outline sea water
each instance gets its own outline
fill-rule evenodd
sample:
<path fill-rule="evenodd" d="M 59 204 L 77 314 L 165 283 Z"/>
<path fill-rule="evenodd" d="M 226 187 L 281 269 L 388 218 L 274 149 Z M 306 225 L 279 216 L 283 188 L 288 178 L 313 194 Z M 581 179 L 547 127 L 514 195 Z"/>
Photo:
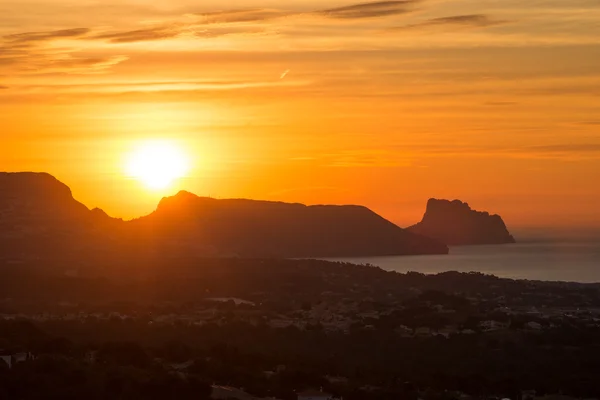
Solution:
<path fill-rule="evenodd" d="M 451 247 L 449 255 L 374 257 L 344 258 L 328 259 L 332 261 L 340 261 L 358 264 L 372 264 L 388 271 L 407 272 L 412 271 L 430 274 L 435 274 L 448 271 L 469 272 L 479 272 L 505 278 L 553 281 L 563 281 L 589 283 L 600 283 L 600 242 L 546 242 L 498 245 L 467 246 Z"/>

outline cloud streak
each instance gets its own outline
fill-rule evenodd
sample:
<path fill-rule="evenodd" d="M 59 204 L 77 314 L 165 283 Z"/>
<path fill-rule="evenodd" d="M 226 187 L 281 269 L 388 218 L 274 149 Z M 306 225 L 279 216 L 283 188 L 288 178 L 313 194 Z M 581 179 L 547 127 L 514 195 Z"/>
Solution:
<path fill-rule="evenodd" d="M 285 17 L 298 16 L 317 16 L 335 19 L 353 20 L 358 19 L 377 18 L 403 14 L 412 11 L 415 5 L 422 0 L 399 0 L 397 1 L 384 1 L 361 3 L 345 6 L 307 12 L 296 12 L 277 9 L 260 8 L 252 9 L 248 9 L 226 10 L 200 14 L 196 14 L 202 18 L 203 23 L 211 24 L 256 23 L 269 21 Z"/>
<path fill-rule="evenodd" d="M 99 70 L 111 67 L 127 60 L 127 57 L 121 56 L 116 56 L 112 57 L 91 57 L 69 58 L 61 60 L 49 61 L 48 66 L 61 69 L 86 69 L 90 68 L 94 70 Z"/>
<path fill-rule="evenodd" d="M 267 21 L 294 14 L 283 10 L 271 9 L 262 9 L 257 9 L 226 10 L 200 14 L 197 15 L 202 18 L 202 22 L 212 24 L 242 23 L 253 22 L 260 22 Z"/>
<path fill-rule="evenodd" d="M 61 30 L 29 32 L 7 35 L 2 37 L 4 43 L 0 44 L 0 65 L 8 68 L 14 74 L 37 75 L 51 73 L 73 73 L 78 74 L 103 72 L 113 66 L 125 61 L 127 57 L 111 54 L 91 54 L 87 52 L 82 56 L 83 49 L 74 43 L 68 46 L 55 46 L 48 43 L 56 40 L 67 39 L 75 40 L 90 39 L 91 28 L 74 28 Z"/>
<path fill-rule="evenodd" d="M 112 43 L 129 43 L 147 41 L 162 40 L 176 37 L 182 33 L 181 30 L 174 26 L 163 26 L 153 28 L 136 30 L 121 32 L 104 33 L 93 36 L 92 39 L 106 40 Z"/>
<path fill-rule="evenodd" d="M 75 28 L 73 29 L 69 29 L 53 31 L 37 32 L 30 32 L 15 34 L 4 36 L 4 39 L 11 42 L 18 42 L 22 43 L 37 42 L 61 39 L 78 38 L 90 33 L 90 29 L 86 28 Z"/>
<path fill-rule="evenodd" d="M 401 1 L 385 1 L 366 3 L 356 4 L 348 6 L 333 8 L 315 12 L 315 13 L 329 18 L 350 20 L 353 19 L 358 19 L 377 18 L 404 14 L 410 12 L 418 2 L 417 0 L 403 0 Z"/>
<path fill-rule="evenodd" d="M 260 24 L 285 17 L 300 16 L 318 16 L 331 19 L 348 20 L 354 20 L 384 17 L 408 13 L 413 10 L 414 5 L 421 0 L 401 0 L 399 1 L 384 1 L 358 4 L 309 12 L 295 12 L 276 9 L 269 9 L 265 8 L 226 10 L 199 14 L 195 14 L 200 20 L 185 24 L 175 24 L 144 29 L 121 32 L 108 32 L 95 35 L 84 39 L 104 40 L 117 44 L 161 40 L 174 38 L 186 32 L 193 32 L 196 37 L 207 38 L 212 38 L 235 34 L 253 34 L 264 33 L 264 29 L 259 29 Z M 228 25 L 241 25 L 236 29 L 224 28 Z M 211 25 L 222 26 L 215 30 Z M 251 24 L 254 26 L 244 26 L 240 24 Z"/>
<path fill-rule="evenodd" d="M 285 17 L 303 16 L 349 21 L 382 18 L 410 13 L 421 0 L 397 0 L 360 3 L 345 6 L 305 12 L 265 8 L 225 10 L 191 15 L 199 19 L 180 23 L 167 23 L 142 29 L 101 32 L 94 32 L 89 28 L 77 28 L 52 31 L 30 32 L 20 33 L 4 36 L 5 41 L 13 45 L 28 45 L 48 41 L 62 39 L 100 40 L 115 44 L 122 44 L 170 39 L 176 38 L 186 33 L 190 33 L 199 38 L 213 38 L 236 34 L 253 34 L 264 33 L 266 28 L 265 23 Z M 406 30 L 439 26 L 484 27 L 503 23 L 482 14 L 468 14 L 432 19 L 416 24 L 393 28 L 390 30 Z"/>
<path fill-rule="evenodd" d="M 214 27 L 208 27 L 188 28 L 188 31 L 193 31 L 193 33 L 196 37 L 208 39 L 236 35 L 240 35 L 244 36 L 249 35 L 256 35 L 265 34 L 267 31 L 264 29 L 257 27 L 216 26 Z"/>
<path fill-rule="evenodd" d="M 508 21 L 494 19 L 487 15 L 483 14 L 469 14 L 467 15 L 459 15 L 430 19 L 420 23 L 396 27 L 389 29 L 392 31 L 396 31 L 415 30 L 440 27 L 474 28 L 483 28 L 507 23 Z"/>

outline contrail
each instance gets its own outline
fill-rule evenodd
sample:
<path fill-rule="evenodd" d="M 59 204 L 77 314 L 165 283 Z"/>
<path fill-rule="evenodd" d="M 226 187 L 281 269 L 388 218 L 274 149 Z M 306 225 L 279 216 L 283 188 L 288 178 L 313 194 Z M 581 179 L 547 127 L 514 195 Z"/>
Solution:
<path fill-rule="evenodd" d="M 282 73 L 280 77 L 280 79 L 283 79 L 289 74 L 290 70 L 291 69 L 288 69 Z"/>

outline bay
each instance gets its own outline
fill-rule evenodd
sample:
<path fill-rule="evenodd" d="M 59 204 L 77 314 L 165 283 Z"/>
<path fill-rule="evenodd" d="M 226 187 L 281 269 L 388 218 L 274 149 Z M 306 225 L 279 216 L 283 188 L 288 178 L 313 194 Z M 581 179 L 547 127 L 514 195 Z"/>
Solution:
<path fill-rule="evenodd" d="M 450 248 L 450 254 L 446 255 L 336 258 L 327 260 L 374 265 L 389 271 L 406 272 L 413 271 L 428 274 L 435 274 L 448 271 L 469 272 L 479 272 L 505 278 L 551 281 L 562 281 L 588 283 L 600 283 L 600 242 L 541 242 L 539 243 L 525 243 L 502 245 L 464 246 Z"/>

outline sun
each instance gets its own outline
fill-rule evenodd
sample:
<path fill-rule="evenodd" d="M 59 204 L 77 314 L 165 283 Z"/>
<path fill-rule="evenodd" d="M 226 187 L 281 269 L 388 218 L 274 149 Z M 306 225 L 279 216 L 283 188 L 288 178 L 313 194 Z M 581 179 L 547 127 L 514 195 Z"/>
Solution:
<path fill-rule="evenodd" d="M 190 164 L 188 157 L 181 147 L 173 142 L 165 140 L 155 140 L 145 142 L 140 144 L 128 155 L 126 163 L 126 171 L 127 175 L 138 180 L 151 189 L 164 189 L 168 187 L 177 179 L 184 177 L 189 172 Z"/>

